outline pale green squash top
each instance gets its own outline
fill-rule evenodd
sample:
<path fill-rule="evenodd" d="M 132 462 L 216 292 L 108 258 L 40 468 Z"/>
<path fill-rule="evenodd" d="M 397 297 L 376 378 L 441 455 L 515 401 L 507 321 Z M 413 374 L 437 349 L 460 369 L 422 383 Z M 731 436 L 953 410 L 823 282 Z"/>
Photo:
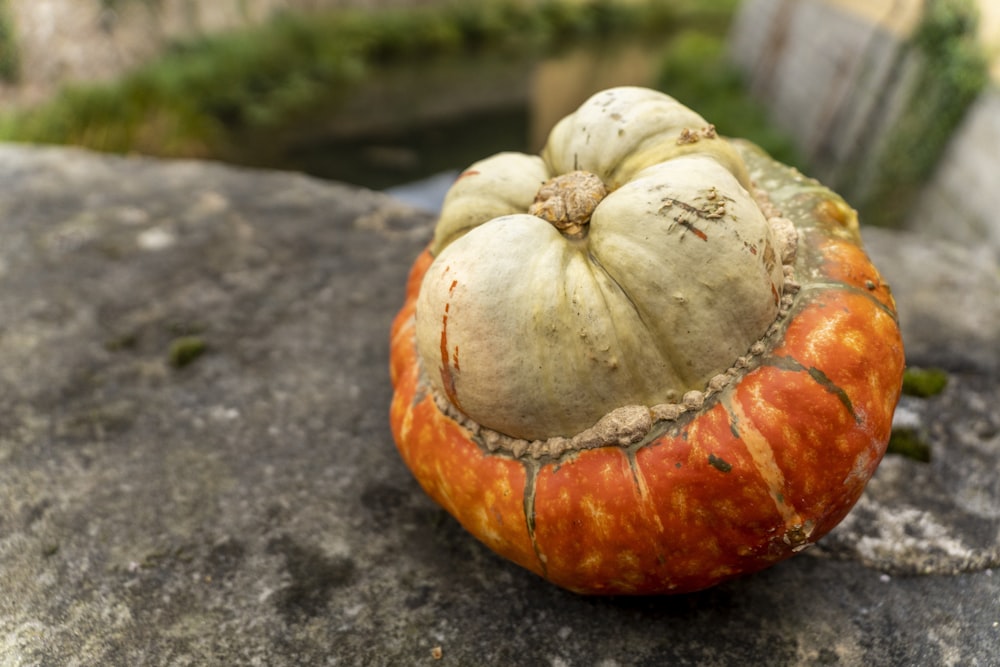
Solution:
<path fill-rule="evenodd" d="M 417 343 L 426 378 L 454 407 L 479 424 L 513 437 L 531 440 L 573 435 L 589 427 L 610 411 L 626 405 L 653 405 L 679 400 L 686 391 L 703 390 L 710 379 L 733 365 L 764 333 L 777 316 L 783 281 L 781 250 L 769 223 L 749 192 L 747 170 L 735 150 L 700 116 L 662 93 L 640 88 L 618 88 L 598 93 L 553 129 L 541 157 L 505 152 L 474 164 L 458 179 L 446 198 L 431 248 L 435 258 L 424 279 L 417 305 Z M 573 193 L 575 175 L 557 182 L 550 179 L 576 170 L 595 175 L 599 192 Z M 531 206 L 544 184 L 557 197 Z M 579 218 L 560 231 L 553 218 L 561 215 Z"/>

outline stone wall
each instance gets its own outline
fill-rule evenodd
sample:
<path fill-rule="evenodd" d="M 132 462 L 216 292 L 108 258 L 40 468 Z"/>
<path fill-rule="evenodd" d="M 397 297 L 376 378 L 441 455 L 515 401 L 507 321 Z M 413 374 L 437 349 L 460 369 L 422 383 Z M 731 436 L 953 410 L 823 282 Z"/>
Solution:
<path fill-rule="evenodd" d="M 766 103 L 776 123 L 794 137 L 813 175 L 841 191 L 851 201 L 864 201 L 868 185 L 874 182 L 883 138 L 912 96 L 921 56 L 906 51 L 905 42 L 919 21 L 923 3 L 917 0 L 745 0 L 731 32 L 731 51 L 734 61 L 748 76 L 754 95 Z M 903 221 L 902 225 L 991 254 L 1000 265 L 1000 217 L 995 212 L 992 183 L 1000 169 L 1000 62 L 1000 12 L 995 3 L 981 2 L 981 38 L 993 60 L 994 83 L 976 102 L 955 134 L 931 179 Z"/>
<path fill-rule="evenodd" d="M 959 243 L 993 259 L 995 266 L 1000 267 L 1000 217 L 995 201 L 997 176 L 1000 172 L 1000 4 L 992 0 L 980 0 L 980 38 L 991 61 L 992 83 L 972 107 L 956 132 L 934 175 L 923 191 L 906 223 L 909 228 Z"/>
<path fill-rule="evenodd" d="M 933 177 L 921 194 L 907 221 L 907 226 L 930 235 L 951 240 L 984 253 L 992 253 L 996 262 L 1000 267 L 1000 217 L 996 200 L 998 175 L 1000 171 L 1000 86 L 993 84 L 976 102 L 955 134 Z"/>
<path fill-rule="evenodd" d="M 747 0 L 741 7 L 732 28 L 730 49 L 735 62 L 748 76 L 754 97 L 765 101 L 776 124 L 792 135 L 814 175 L 837 188 L 848 165 L 851 171 L 872 169 L 879 137 L 895 116 L 895 110 L 907 93 L 911 67 L 903 55 L 904 41 L 920 17 L 920 1 L 871 2 L 863 13 L 849 3 L 814 0 Z M 886 5 L 880 15 L 878 5 Z"/>

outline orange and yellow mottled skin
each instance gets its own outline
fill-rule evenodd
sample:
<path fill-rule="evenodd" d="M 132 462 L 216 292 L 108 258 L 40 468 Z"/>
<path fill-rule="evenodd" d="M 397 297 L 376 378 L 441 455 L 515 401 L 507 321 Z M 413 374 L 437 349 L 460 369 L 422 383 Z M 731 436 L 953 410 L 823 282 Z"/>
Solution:
<path fill-rule="evenodd" d="M 736 575 L 760 570 L 796 553 L 832 529 L 854 505 L 883 456 L 900 390 L 904 359 L 891 293 L 862 249 L 853 212 L 834 193 L 776 163 L 749 145 L 737 144 L 756 181 L 767 189 L 773 202 L 800 230 L 795 276 L 801 285 L 782 331 L 742 377 L 678 420 L 656 423 L 647 439 L 630 447 L 609 446 L 534 460 L 488 450 L 478 437 L 440 411 L 422 382 L 413 333 L 414 305 L 422 276 L 432 259 L 427 251 L 416 260 L 408 286 L 406 303 L 393 325 L 391 372 L 395 390 L 390 422 L 402 457 L 426 491 L 472 533 L 499 554 L 569 590 L 598 594 L 680 593 L 706 588 Z"/>

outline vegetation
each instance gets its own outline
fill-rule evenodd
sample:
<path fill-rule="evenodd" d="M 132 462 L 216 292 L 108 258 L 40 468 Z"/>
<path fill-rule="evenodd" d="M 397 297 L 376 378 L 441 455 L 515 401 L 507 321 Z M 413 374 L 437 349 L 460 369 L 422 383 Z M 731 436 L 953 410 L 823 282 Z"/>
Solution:
<path fill-rule="evenodd" d="M 657 86 L 713 122 L 722 135 L 745 138 L 757 144 L 777 160 L 801 168 L 802 159 L 789 136 L 777 130 L 769 121 L 764 107 L 748 96 L 742 74 L 727 60 L 724 36 L 696 29 L 689 29 L 672 39 L 663 56 Z"/>
<path fill-rule="evenodd" d="M 16 82 L 20 75 L 20 62 L 15 31 L 9 12 L 8 0 L 0 0 L 0 81 L 10 83 Z"/>
<path fill-rule="evenodd" d="M 927 398 L 938 395 L 946 388 L 948 381 L 948 375 L 946 371 L 936 368 L 928 368 L 924 369 L 910 367 L 904 371 L 902 390 L 904 395 L 922 398 Z M 908 426 L 900 426 L 892 429 L 887 449 L 888 453 L 900 455 L 921 462 L 929 462 L 931 457 L 931 447 L 921 429 Z"/>
<path fill-rule="evenodd" d="M 726 60 L 724 32 L 739 0 L 565 0 L 456 2 L 434 7 L 373 13 L 341 10 L 309 15 L 288 13 L 256 28 L 174 44 L 161 58 L 111 84 L 69 87 L 44 106 L 0 115 L 0 140 L 71 144 L 105 151 L 235 159 L 259 136 L 274 138 L 276 132 L 306 125 L 350 96 L 377 73 L 401 63 L 465 60 L 498 53 L 520 58 L 538 57 L 573 44 L 623 36 L 663 38 L 665 46 L 657 86 L 714 121 L 721 134 L 749 138 L 782 162 L 805 167 L 789 138 L 773 129 L 762 107 L 749 98 L 739 72 Z M 937 162 L 957 124 L 988 79 L 986 59 L 976 39 L 978 17 L 974 0 L 926 0 L 926 13 L 910 44 L 922 63 L 907 110 L 882 140 L 874 181 L 840 184 L 868 223 L 890 225 L 899 221 Z M 15 81 L 21 70 L 6 0 L 0 0 L 0 80 Z M 161 0 L 101 0 L 105 8 L 118 9 L 134 2 L 154 6 Z"/>
<path fill-rule="evenodd" d="M 170 344 L 168 355 L 170 365 L 179 369 L 188 366 L 205 353 L 207 349 L 207 345 L 204 339 L 198 336 L 183 336 L 173 340 Z"/>
<path fill-rule="evenodd" d="M 974 0 L 927 0 L 922 22 L 910 40 L 910 46 L 922 59 L 920 72 L 913 86 L 912 99 L 886 139 L 877 170 L 878 182 L 857 202 L 864 219 L 871 224 L 891 226 L 900 222 L 919 189 L 930 176 L 948 141 L 968 108 L 988 82 L 988 61 L 977 37 L 979 14 Z"/>
<path fill-rule="evenodd" d="M 120 9 L 127 4 L 144 4 L 149 6 L 156 7 L 160 5 L 161 0 L 100 0 L 100 5 L 102 9 L 114 11 Z"/>
<path fill-rule="evenodd" d="M 900 455 L 913 460 L 926 463 L 931 460 L 931 447 L 914 428 L 894 428 L 891 433 L 890 440 L 887 447 L 887 453 Z"/>
<path fill-rule="evenodd" d="M 910 367 L 904 373 L 902 391 L 904 395 L 925 398 L 934 396 L 942 392 L 947 385 L 948 375 L 944 370 L 935 368 L 922 369 Z"/>
<path fill-rule="evenodd" d="M 159 155 L 224 157 L 249 136 L 286 125 L 347 96 L 374 68 L 417 59 L 469 57 L 487 51 L 544 53 L 576 40 L 620 34 L 661 33 L 681 25 L 725 26 L 737 0 L 649 0 L 643 2 L 543 0 L 530 6 L 516 0 L 456 3 L 437 8 L 385 11 L 376 14 L 343 10 L 321 14 L 284 14 L 265 26 L 175 45 L 164 57 L 110 85 L 68 87 L 49 104 L 0 118 L 0 139 L 78 145 L 111 152 L 135 151 Z"/>

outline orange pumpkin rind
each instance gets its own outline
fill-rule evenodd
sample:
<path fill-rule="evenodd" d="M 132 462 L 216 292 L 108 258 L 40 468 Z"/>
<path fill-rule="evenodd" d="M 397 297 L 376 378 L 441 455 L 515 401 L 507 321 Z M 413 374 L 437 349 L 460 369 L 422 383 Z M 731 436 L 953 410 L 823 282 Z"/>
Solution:
<path fill-rule="evenodd" d="M 405 304 L 393 323 L 391 337 L 391 376 L 395 391 L 389 420 L 401 457 L 428 494 L 493 551 L 565 589 L 588 594 L 654 594 L 691 592 L 770 566 L 808 547 L 839 523 L 857 501 L 884 454 L 901 385 L 904 354 L 891 291 L 862 250 L 855 213 L 832 191 L 773 160 L 748 142 L 733 141 L 757 186 L 765 191 L 776 212 L 793 223 L 799 239 L 787 313 L 732 381 L 705 395 L 699 406 L 649 412 L 646 429 L 636 440 L 584 448 L 531 449 L 531 443 L 499 449 L 473 424 L 458 417 L 424 380 L 414 338 L 414 310 L 422 279 L 433 258 L 427 250 L 416 259 L 409 279 Z"/>

